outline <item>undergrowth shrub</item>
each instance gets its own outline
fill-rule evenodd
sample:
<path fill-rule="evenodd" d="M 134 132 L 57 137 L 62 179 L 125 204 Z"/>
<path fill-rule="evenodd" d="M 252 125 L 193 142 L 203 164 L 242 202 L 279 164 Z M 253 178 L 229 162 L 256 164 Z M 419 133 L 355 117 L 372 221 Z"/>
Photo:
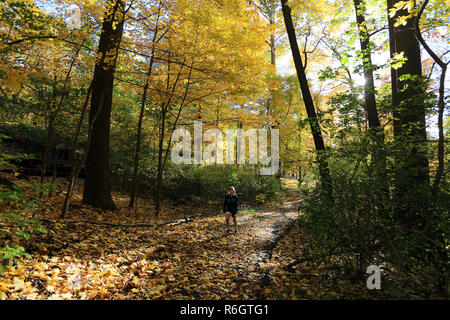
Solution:
<path fill-rule="evenodd" d="M 323 199 L 319 183 L 315 189 L 304 191 L 307 195 L 301 210 L 300 224 L 309 233 L 309 241 L 307 251 L 325 261 L 341 264 L 351 274 L 363 278 L 368 266 L 374 264 L 381 267 L 391 289 L 395 288 L 397 297 L 405 298 L 421 296 L 430 297 L 443 297 L 448 294 L 448 254 L 450 222 L 449 215 L 450 201 L 448 184 L 444 182 L 437 197 L 431 197 L 430 187 L 425 186 L 413 195 L 397 197 L 398 176 L 396 171 L 395 154 L 403 152 L 403 145 L 386 144 L 381 147 L 372 144 L 365 133 L 354 137 L 349 142 L 329 152 L 328 159 L 333 182 L 333 199 Z M 400 213 L 405 204 L 404 200 L 414 204 L 414 210 L 408 211 L 406 216 Z"/>
<path fill-rule="evenodd" d="M 25 250 L 25 246 L 30 239 L 32 234 L 37 234 L 50 232 L 43 225 L 41 221 L 33 217 L 33 213 L 40 207 L 40 200 L 36 199 L 28 198 L 20 187 L 15 184 L 10 182 L 9 186 L 4 184 L 0 186 L 0 273 L 2 272 L 17 259 L 30 256 Z M 12 155 L 4 153 L 0 153 L 0 168 L 5 167 L 14 167 L 12 161 L 28 158 L 23 155 Z M 36 194 L 46 195 L 56 187 L 49 183 L 42 185 L 34 183 L 33 187 Z M 2 139 L 7 138 L 5 135 L 0 135 L 0 144 Z"/>

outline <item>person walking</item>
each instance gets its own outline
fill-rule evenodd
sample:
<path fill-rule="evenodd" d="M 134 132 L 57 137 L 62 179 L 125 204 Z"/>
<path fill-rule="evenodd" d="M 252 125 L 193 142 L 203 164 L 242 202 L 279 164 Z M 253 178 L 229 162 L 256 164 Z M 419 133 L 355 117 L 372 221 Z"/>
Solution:
<path fill-rule="evenodd" d="M 231 216 L 233 218 L 234 226 L 234 232 L 237 233 L 237 226 L 236 215 L 238 211 L 238 199 L 235 188 L 233 187 L 229 187 L 228 192 L 228 194 L 226 195 L 223 207 L 223 211 L 226 215 L 226 222 L 227 232 L 229 232 L 229 222 Z"/>

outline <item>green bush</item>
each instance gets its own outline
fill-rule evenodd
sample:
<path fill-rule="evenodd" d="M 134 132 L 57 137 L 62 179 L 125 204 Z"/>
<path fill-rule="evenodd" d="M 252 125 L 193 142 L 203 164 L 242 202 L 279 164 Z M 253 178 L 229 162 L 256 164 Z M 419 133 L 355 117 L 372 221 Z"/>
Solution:
<path fill-rule="evenodd" d="M 236 190 L 241 203 L 252 204 L 260 203 L 260 200 L 263 195 L 265 201 L 275 201 L 279 199 L 285 194 L 280 180 L 274 176 L 261 176 L 256 167 L 244 166 L 240 167 L 228 166 L 212 165 L 210 166 L 195 166 L 177 167 L 169 169 L 163 181 L 163 190 L 165 197 L 174 200 L 179 199 L 188 200 L 196 197 L 206 201 L 221 203 L 226 193 L 229 186 L 234 186 Z"/>
<path fill-rule="evenodd" d="M 3 240 L 0 243 L 0 272 L 3 272 L 15 259 L 29 256 L 25 251 L 24 247 L 17 243 L 6 243 L 5 239 L 9 239 L 13 241 L 24 242 L 30 240 L 31 234 L 47 233 L 48 231 L 42 224 L 40 220 L 32 217 L 32 213 L 38 208 L 40 204 L 39 200 L 32 199 L 28 199 L 24 193 L 16 184 L 11 187 L 6 187 L 0 186 L 0 222 L 0 240 Z M 0 156 L 0 166 L 12 166 L 11 161 L 26 158 L 24 155 L 10 155 L 3 153 Z M 51 184 L 45 184 L 43 185 L 33 184 L 34 188 L 37 193 L 48 194 L 49 191 L 56 187 Z M 0 142 L 5 136 L 0 136 Z"/>
<path fill-rule="evenodd" d="M 362 275 L 370 264 L 382 266 L 390 275 L 390 279 L 394 282 L 401 278 L 418 279 L 415 287 L 432 288 L 423 290 L 423 294 L 442 297 L 448 285 L 448 251 L 450 223 L 449 215 L 450 201 L 448 184 L 442 183 L 440 192 L 436 198 L 431 197 L 430 186 L 424 186 L 413 194 L 403 194 L 398 197 L 401 176 L 397 173 L 398 164 L 396 154 L 403 152 L 404 145 L 387 143 L 382 146 L 377 146 L 370 142 L 369 133 L 363 133 L 359 135 L 354 133 L 346 142 L 335 147 L 329 154 L 328 159 L 333 182 L 333 199 L 321 199 L 320 183 L 313 191 L 307 192 L 300 223 L 310 236 L 309 249 L 326 260 L 341 261 L 352 273 Z M 404 211 L 405 203 L 409 209 L 405 217 Z"/>

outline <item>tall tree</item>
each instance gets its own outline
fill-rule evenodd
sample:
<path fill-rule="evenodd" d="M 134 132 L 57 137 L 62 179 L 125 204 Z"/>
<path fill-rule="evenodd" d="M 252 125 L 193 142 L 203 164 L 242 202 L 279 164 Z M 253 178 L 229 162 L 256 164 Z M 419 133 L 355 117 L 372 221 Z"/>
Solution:
<path fill-rule="evenodd" d="M 331 177 L 325 152 L 326 150 L 324 141 L 310 90 L 306 75 L 305 68 L 303 64 L 298 45 L 294 26 L 291 14 L 291 10 L 286 0 L 281 0 L 282 10 L 288 36 L 300 86 L 313 138 L 317 154 L 317 158 L 319 166 L 319 172 L 324 193 L 324 197 L 332 199 L 332 190 Z"/>
<path fill-rule="evenodd" d="M 276 53 L 277 45 L 279 37 L 276 33 L 276 28 L 277 24 L 276 19 L 276 15 L 278 7 L 278 0 L 260 0 L 258 1 L 249 1 L 250 4 L 257 8 L 260 15 L 266 20 L 270 29 L 269 39 L 264 42 L 269 46 L 270 56 L 270 65 L 272 66 L 273 74 L 269 76 L 273 77 L 276 76 Z M 265 103 L 266 113 L 269 120 L 275 113 L 274 108 L 275 100 L 273 87 L 272 87 Z M 272 122 L 270 119 L 269 121 L 271 124 Z"/>
<path fill-rule="evenodd" d="M 447 67 L 450 62 L 445 62 L 432 50 L 423 37 L 419 26 L 420 20 L 430 0 L 425 0 L 422 5 L 418 13 L 415 23 L 415 31 L 417 38 L 426 51 L 441 68 L 441 75 L 439 84 L 438 113 L 438 129 L 439 133 L 438 146 L 438 165 L 432 189 L 432 193 L 434 197 L 437 197 L 441 180 L 443 178 L 445 163 L 444 157 L 445 153 L 444 136 L 443 120 L 445 105 L 445 82 Z M 440 277 L 439 290 L 448 296 L 448 278 L 449 280 L 448 250 L 446 250 L 445 232 L 439 225 L 436 231 L 432 230 L 427 230 L 427 239 L 432 247 L 437 248 L 439 253 L 439 259 L 432 257 L 441 272 Z M 429 240 L 430 238 L 434 239 L 438 239 L 438 245 Z"/>
<path fill-rule="evenodd" d="M 145 107 L 147 103 L 147 97 L 154 63 L 155 53 L 155 43 L 159 41 L 162 37 L 162 36 L 157 40 L 159 29 L 159 21 L 161 13 L 162 5 L 161 1 L 157 10 L 156 20 L 152 38 L 152 42 L 151 55 L 148 69 L 143 90 L 141 102 L 141 107 L 139 116 L 137 133 L 136 146 L 134 161 L 134 166 L 133 175 L 130 198 L 129 206 L 130 208 L 134 207 L 135 202 L 136 198 L 136 194 L 137 176 L 139 167 L 142 132 L 142 128 L 144 115 Z M 166 33 L 164 31 L 163 35 Z"/>
<path fill-rule="evenodd" d="M 365 14 L 365 0 L 354 0 L 355 11 L 356 15 L 356 20 L 359 31 L 361 50 L 361 56 L 363 64 L 365 84 L 364 91 L 365 107 L 369 124 L 369 128 L 375 129 L 380 127 L 380 123 L 376 103 L 374 79 L 370 45 L 370 38 L 364 14 Z"/>
<path fill-rule="evenodd" d="M 361 48 L 360 56 L 362 63 L 365 83 L 364 86 L 364 108 L 366 112 L 368 125 L 370 130 L 370 139 L 372 143 L 370 145 L 372 159 L 371 166 L 374 169 L 377 182 L 376 186 L 382 188 L 378 194 L 388 198 L 388 189 L 386 175 L 386 158 L 383 153 L 384 133 L 384 129 L 381 125 L 378 112 L 376 98 L 376 93 L 372 60 L 370 35 L 368 29 L 367 22 L 365 18 L 366 6 L 365 0 L 353 0 L 354 4 L 356 17 L 357 26 L 359 31 L 360 44 Z M 380 203 L 384 203 L 383 199 L 379 199 Z"/>
<path fill-rule="evenodd" d="M 91 134 L 86 166 L 86 175 L 83 198 L 84 202 L 93 206 L 105 209 L 117 209 L 111 197 L 111 192 L 109 170 L 110 118 L 111 114 L 114 76 L 119 49 L 122 37 L 125 17 L 125 1 L 121 0 L 108 0 L 106 4 L 107 8 L 102 26 L 102 30 L 99 42 L 98 51 L 98 55 L 105 58 L 98 61 L 95 66 L 89 121 L 93 125 Z"/>
<path fill-rule="evenodd" d="M 402 147 L 396 158 L 396 188 L 399 217 L 406 223 L 417 223 L 418 217 L 412 213 L 418 214 L 421 209 L 426 209 L 424 193 L 429 181 L 429 173 L 427 153 L 427 144 L 424 96 L 425 92 L 424 87 L 421 83 L 422 79 L 422 63 L 419 43 L 415 34 L 415 27 L 417 16 L 415 12 L 415 1 L 404 2 L 397 0 L 388 0 L 389 17 L 396 19 L 390 21 L 389 25 L 392 48 L 391 52 L 395 54 L 403 54 L 406 58 L 393 75 L 392 82 L 392 92 L 395 114 L 394 130 L 395 138 Z"/>
<path fill-rule="evenodd" d="M 445 81 L 446 77 L 447 67 L 450 61 L 445 62 L 432 50 L 423 37 L 419 25 L 420 19 L 425 9 L 429 2 L 429 0 L 425 0 L 420 9 L 415 24 L 415 29 L 416 35 L 419 41 L 427 52 L 439 66 L 442 69 L 441 74 L 439 87 L 438 110 L 438 128 L 439 132 L 438 149 L 438 166 L 434 182 L 433 183 L 433 193 L 435 197 L 439 190 L 439 186 L 444 174 L 444 168 L 445 164 L 444 157 L 445 153 L 444 136 L 444 129 L 443 124 L 444 120 L 445 98 Z"/>
<path fill-rule="evenodd" d="M 398 78 L 398 77 L 396 68 L 392 67 L 391 70 L 391 82 L 392 102 L 393 122 L 394 136 L 399 136 L 400 132 L 398 109 L 396 106 L 398 106 L 398 92 L 397 81 L 393 80 Z M 395 0 L 387 0 L 388 21 L 389 41 L 390 58 L 393 59 L 397 51 L 396 46 L 395 37 L 395 29 L 394 25 L 396 20 L 389 13 L 390 9 L 394 7 L 393 2 Z"/>

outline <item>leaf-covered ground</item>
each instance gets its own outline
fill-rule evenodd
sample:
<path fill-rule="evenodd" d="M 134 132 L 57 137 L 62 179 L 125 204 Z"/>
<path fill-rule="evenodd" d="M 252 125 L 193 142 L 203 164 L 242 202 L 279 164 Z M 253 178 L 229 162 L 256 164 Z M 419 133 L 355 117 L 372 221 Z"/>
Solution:
<path fill-rule="evenodd" d="M 302 256 L 307 237 L 295 221 L 298 216 L 297 205 L 300 200 L 299 195 L 290 184 L 291 196 L 282 206 L 261 211 L 243 211 L 238 214 L 238 233 L 226 233 L 224 216 L 208 206 L 199 207 L 199 211 L 179 213 L 181 209 L 167 207 L 158 221 L 168 220 L 188 214 L 209 213 L 195 218 L 187 223 L 170 224 L 157 226 L 150 207 L 145 207 L 143 199 L 139 210 L 126 208 L 126 199 L 115 195 L 115 200 L 122 209 L 117 212 L 101 212 L 82 205 L 76 195 L 73 209 L 68 220 L 62 221 L 56 219 L 63 197 L 56 195 L 49 197 L 39 216 L 49 218 L 48 226 L 53 232 L 44 235 L 34 236 L 27 246 L 27 251 L 33 254 L 31 259 L 23 259 L 12 265 L 0 278 L 0 299 L 7 299 L 332 299 L 347 298 L 345 299 L 377 298 L 376 294 L 365 289 L 365 281 L 354 281 L 341 277 L 329 277 L 331 271 L 319 261 L 307 261 L 291 270 L 286 269 L 287 265 Z M 127 224 L 147 223 L 145 227 L 126 227 L 75 222 L 87 219 L 98 223 Z"/>
<path fill-rule="evenodd" d="M 83 223 L 57 223 L 51 226 L 55 232 L 38 239 L 34 244 L 36 252 L 31 260 L 24 260 L 9 269 L 0 279 L 0 294 L 3 299 L 180 299 L 250 299 L 261 296 L 261 279 L 277 263 L 269 258 L 273 243 L 283 229 L 292 224 L 297 214 L 296 210 L 284 212 L 279 210 L 262 212 L 244 213 L 239 216 L 238 234 L 226 233 L 223 215 L 198 218 L 191 222 L 177 225 L 170 224 L 160 227 L 121 227 L 94 225 Z"/>

